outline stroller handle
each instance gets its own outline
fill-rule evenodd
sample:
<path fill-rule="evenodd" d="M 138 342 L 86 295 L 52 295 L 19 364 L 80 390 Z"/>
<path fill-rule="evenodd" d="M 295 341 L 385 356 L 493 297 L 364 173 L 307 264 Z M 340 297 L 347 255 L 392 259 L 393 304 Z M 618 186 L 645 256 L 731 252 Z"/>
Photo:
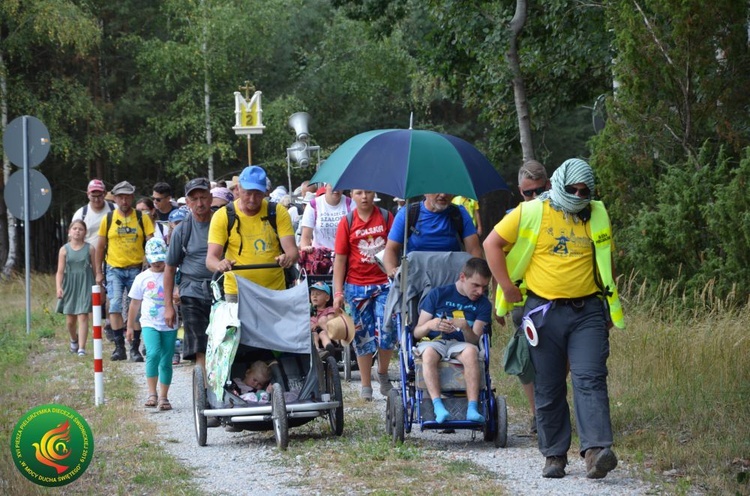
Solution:
<path fill-rule="evenodd" d="M 250 264 L 242 265 L 235 265 L 232 267 L 232 271 L 237 270 L 248 270 L 263 269 L 280 268 L 280 264 L 273 262 L 275 263 Z M 212 281 L 217 281 L 224 273 L 219 271 L 215 271 L 212 277 Z"/>

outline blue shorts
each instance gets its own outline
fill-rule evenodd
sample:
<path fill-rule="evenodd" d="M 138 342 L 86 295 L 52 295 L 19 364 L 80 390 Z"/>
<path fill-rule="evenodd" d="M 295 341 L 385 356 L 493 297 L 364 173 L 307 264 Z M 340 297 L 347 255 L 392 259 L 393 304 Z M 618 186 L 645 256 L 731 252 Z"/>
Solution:
<path fill-rule="evenodd" d="M 347 283 L 344 288 L 346 301 L 349 305 L 356 328 L 354 344 L 357 356 L 374 354 L 378 348 L 391 351 L 395 345 L 395 328 L 387 332 L 384 328 L 384 313 L 387 296 L 390 288 L 389 284 L 359 286 Z"/>
<path fill-rule="evenodd" d="M 106 289 L 110 307 L 109 308 L 109 313 L 123 313 L 123 300 L 127 295 L 133 283 L 136 276 L 141 272 L 141 268 L 116 268 L 106 264 L 106 278 L 107 284 Z"/>

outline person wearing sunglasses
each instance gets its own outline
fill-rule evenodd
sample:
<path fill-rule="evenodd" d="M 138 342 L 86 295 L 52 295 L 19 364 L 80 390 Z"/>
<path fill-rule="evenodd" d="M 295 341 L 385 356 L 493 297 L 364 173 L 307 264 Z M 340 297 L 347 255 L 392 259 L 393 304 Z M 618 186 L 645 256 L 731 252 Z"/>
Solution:
<path fill-rule="evenodd" d="M 585 459 L 586 477 L 594 479 L 603 478 L 617 466 L 617 459 L 611 448 L 613 441 L 607 385 L 607 360 L 609 353 L 609 330 L 612 325 L 624 329 L 624 321 L 614 276 L 612 260 L 613 245 L 610 221 L 603 203 L 591 199 L 595 184 L 594 172 L 587 162 L 579 159 L 568 159 L 553 173 L 550 188 L 533 200 L 523 203 L 499 222 L 484 242 L 485 253 L 493 274 L 502 289 L 496 304 L 498 314 L 504 315 L 513 304 L 523 299 L 516 282 L 525 281 L 527 289 L 523 323 L 535 372 L 534 386 L 539 448 L 546 461 L 541 475 L 548 478 L 564 478 L 571 438 L 570 408 L 566 396 L 566 370 L 569 362 L 572 381 L 575 415 L 580 443 L 579 453 Z M 507 255 L 504 248 L 513 245 Z"/>

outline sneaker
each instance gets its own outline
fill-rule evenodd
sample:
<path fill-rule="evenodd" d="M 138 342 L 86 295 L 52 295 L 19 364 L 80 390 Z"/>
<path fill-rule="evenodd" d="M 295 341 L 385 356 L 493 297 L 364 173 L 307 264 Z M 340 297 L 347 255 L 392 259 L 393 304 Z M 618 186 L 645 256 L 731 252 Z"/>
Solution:
<path fill-rule="evenodd" d="M 179 353 L 175 353 L 173 356 L 172 365 L 177 365 L 180 363 L 181 359 L 181 357 Z M 143 361 L 142 358 L 141 361 Z"/>
<path fill-rule="evenodd" d="M 592 479 L 598 479 L 603 478 L 612 470 L 617 466 L 617 459 L 613 451 L 608 448 L 591 448 L 586 451 L 585 456 L 586 470 L 587 472 L 586 477 Z"/>
<path fill-rule="evenodd" d="M 368 387 L 362 386 L 360 392 L 360 397 L 366 401 L 372 401 L 373 397 L 373 395 L 372 397 L 373 391 L 372 387 Z"/>
<path fill-rule="evenodd" d="M 548 478 L 562 478 L 566 475 L 565 471 L 565 467 L 567 464 L 567 455 L 561 456 L 552 456 L 546 457 L 546 461 L 545 466 L 542 473 L 543 477 Z"/>
<path fill-rule="evenodd" d="M 81 348 L 79 348 L 77 352 L 78 356 L 81 357 L 85 356 L 86 354 L 86 353 L 85 349 Z"/>
<path fill-rule="evenodd" d="M 78 345 L 77 341 L 70 340 L 70 352 L 72 353 L 76 353 L 78 350 Z"/>
<path fill-rule="evenodd" d="M 378 379 L 380 386 L 380 394 L 387 396 L 389 392 L 393 389 L 393 387 L 389 379 L 388 373 L 387 372 L 383 374 L 378 373 Z"/>

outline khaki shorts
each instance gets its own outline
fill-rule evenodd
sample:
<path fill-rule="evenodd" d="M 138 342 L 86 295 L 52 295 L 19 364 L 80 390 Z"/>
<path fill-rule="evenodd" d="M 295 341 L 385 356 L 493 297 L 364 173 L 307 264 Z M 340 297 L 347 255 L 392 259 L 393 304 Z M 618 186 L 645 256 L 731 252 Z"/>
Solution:
<path fill-rule="evenodd" d="M 425 349 L 429 347 L 435 349 L 442 358 L 444 360 L 448 360 L 460 354 L 466 347 L 474 347 L 477 351 L 479 351 L 477 346 L 470 343 L 456 340 L 435 340 L 431 341 L 422 341 L 417 344 L 417 353 L 421 356 Z"/>

